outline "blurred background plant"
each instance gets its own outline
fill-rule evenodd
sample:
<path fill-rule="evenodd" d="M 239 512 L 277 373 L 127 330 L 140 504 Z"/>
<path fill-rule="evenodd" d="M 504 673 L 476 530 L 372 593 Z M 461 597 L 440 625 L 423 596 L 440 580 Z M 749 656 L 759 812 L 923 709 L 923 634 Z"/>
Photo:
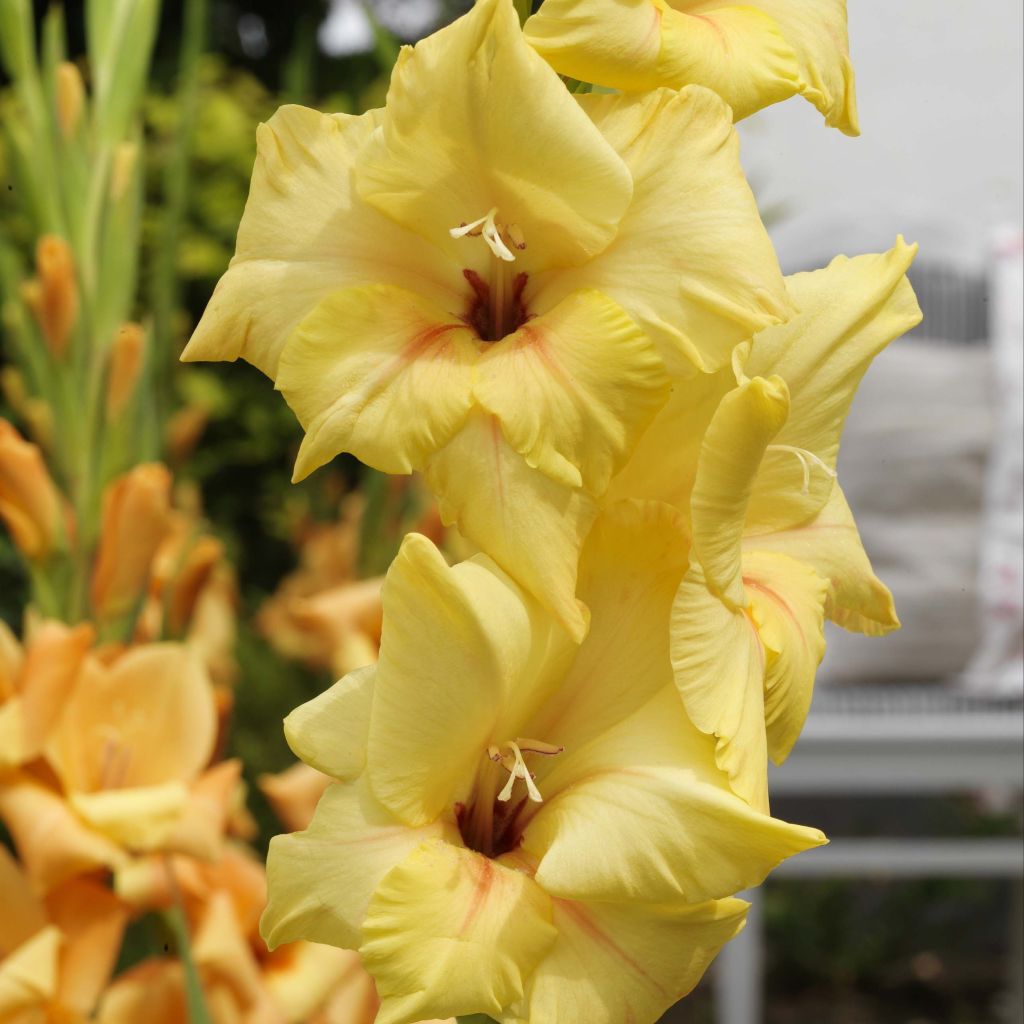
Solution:
<path fill-rule="evenodd" d="M 0 95 L 0 320 L 3 330 L 0 437 L 0 821 L 0 899 L 17 911 L 0 926 L 0 1017 L 16 1012 L 129 1024 L 161 1012 L 167 1022 L 250 1019 L 348 1024 L 373 1018 L 376 996 L 352 953 L 300 943 L 268 955 L 256 927 L 265 896 L 260 846 L 278 826 L 258 800 L 259 823 L 246 810 L 241 753 L 249 779 L 291 762 L 275 723 L 298 701 L 322 688 L 336 666 L 373 660 L 379 635 L 379 579 L 402 533 L 424 517 L 418 491 L 342 466 L 302 489 L 287 485 L 295 430 L 255 377 L 179 371 L 177 355 L 231 253 L 254 154 L 254 125 L 273 108 L 268 90 L 250 71 L 204 54 L 208 31 L 223 23 L 224 7 L 196 0 L 162 9 L 158 0 L 93 0 L 69 23 L 58 5 L 39 13 L 28 0 L 0 0 L 0 63 L 8 79 Z M 371 50 L 331 101 L 342 109 L 361 109 L 366 97 L 378 101 L 398 44 L 373 20 Z M 316 19 L 298 17 L 278 88 L 293 99 L 313 98 Z M 252 616 L 297 556 L 303 564 L 259 620 L 283 657 L 269 659 Z M 303 603 L 322 599 L 339 612 L 348 604 L 346 587 L 359 590 L 354 611 L 327 621 Z M 295 799 L 270 780 L 278 813 L 302 823 Z M 239 39 L 252 50 L 254 23 L 238 15 Z M 305 667 L 284 661 L 306 636 Z M 232 724 L 238 677 L 247 693 Z M 232 562 L 243 567 L 242 594 Z"/>

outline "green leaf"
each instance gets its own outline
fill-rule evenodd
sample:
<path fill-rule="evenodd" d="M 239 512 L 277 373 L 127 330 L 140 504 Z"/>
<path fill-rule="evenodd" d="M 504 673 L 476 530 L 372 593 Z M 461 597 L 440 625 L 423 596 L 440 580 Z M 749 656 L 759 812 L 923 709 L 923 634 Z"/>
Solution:
<path fill-rule="evenodd" d="M 0 0 L 0 58 L 8 75 L 16 81 L 20 80 L 35 72 L 35 46 L 32 9 L 29 0 Z"/>
<path fill-rule="evenodd" d="M 94 0 L 88 5 L 88 29 L 89 51 L 95 91 L 94 119 L 97 136 L 110 144 L 124 139 L 140 106 L 148 76 L 151 55 L 159 19 L 159 0 Z"/>

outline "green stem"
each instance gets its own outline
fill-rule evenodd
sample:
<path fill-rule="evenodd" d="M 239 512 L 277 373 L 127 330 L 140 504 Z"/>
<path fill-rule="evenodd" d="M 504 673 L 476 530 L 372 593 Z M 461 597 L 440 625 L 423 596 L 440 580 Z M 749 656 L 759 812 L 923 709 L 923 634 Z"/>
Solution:
<path fill-rule="evenodd" d="M 186 989 L 186 999 L 189 1024 L 212 1024 L 212 1019 L 207 1009 L 196 966 L 192 954 L 187 924 L 182 905 L 181 895 L 169 864 L 166 868 L 174 899 L 174 906 L 164 912 L 165 919 L 174 937 L 178 955 L 184 970 Z"/>
<path fill-rule="evenodd" d="M 208 14 L 208 0 L 186 0 L 180 57 L 177 103 L 180 119 L 175 136 L 174 146 L 165 169 L 163 185 L 164 196 L 160 243 L 157 248 L 152 286 L 154 349 L 157 366 L 166 367 L 166 372 L 157 373 L 157 380 L 167 382 L 173 379 L 172 370 L 177 353 L 173 351 L 172 338 L 173 320 L 177 304 L 177 257 L 180 225 L 184 217 L 188 190 L 188 174 L 198 112 L 200 63 L 205 43 Z M 164 384 L 164 394 L 158 396 L 158 404 L 165 413 L 170 397 Z"/>

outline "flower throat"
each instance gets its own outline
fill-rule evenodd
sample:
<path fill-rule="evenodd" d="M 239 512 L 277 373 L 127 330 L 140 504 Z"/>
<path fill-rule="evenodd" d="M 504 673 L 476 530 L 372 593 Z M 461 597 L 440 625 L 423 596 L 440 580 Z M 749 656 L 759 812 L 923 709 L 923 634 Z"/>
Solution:
<path fill-rule="evenodd" d="M 463 320 L 475 330 L 481 341 L 495 342 L 514 332 L 530 318 L 523 301 L 523 294 L 529 275 L 523 272 L 513 274 L 511 265 L 516 259 L 515 252 L 525 250 L 526 242 L 517 225 L 501 223 L 497 218 L 498 208 L 494 207 L 483 217 L 449 230 L 453 238 L 482 237 L 491 252 L 492 258 L 488 280 L 472 269 L 463 269 L 463 275 L 472 289 L 470 308 Z"/>

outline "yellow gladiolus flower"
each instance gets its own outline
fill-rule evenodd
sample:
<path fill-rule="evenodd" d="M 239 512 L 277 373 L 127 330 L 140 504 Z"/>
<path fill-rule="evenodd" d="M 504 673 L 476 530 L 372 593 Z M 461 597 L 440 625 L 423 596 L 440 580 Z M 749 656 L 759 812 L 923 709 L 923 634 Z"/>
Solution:
<path fill-rule="evenodd" d="M 273 378 L 306 430 L 295 473 L 301 478 L 345 450 L 386 473 L 424 472 L 444 516 L 553 610 L 578 638 L 587 621 L 574 596 L 579 548 L 597 513 L 597 501 L 669 391 L 663 362 L 720 366 L 740 339 L 791 314 L 779 268 L 741 170 L 729 111 L 714 94 L 700 88 L 638 96 L 573 97 L 546 63 L 525 43 L 510 0 L 481 0 L 468 15 L 400 55 L 385 109 L 354 118 L 285 106 L 260 130 L 258 158 L 236 253 L 185 353 L 185 359 L 248 359 Z"/>
<path fill-rule="evenodd" d="M 690 517 L 686 530 L 692 534 L 691 564 L 674 604 L 672 646 L 676 680 L 692 722 L 718 739 L 718 762 L 729 774 L 736 791 L 755 806 L 766 807 L 766 760 L 784 761 L 801 730 L 810 704 L 815 671 L 824 651 L 823 616 L 846 628 L 875 635 L 899 627 L 890 593 L 873 574 L 835 475 L 842 428 L 858 385 L 870 362 L 887 344 L 920 322 L 921 314 L 906 274 L 917 248 L 900 240 L 887 254 L 836 259 L 826 270 L 789 277 L 787 285 L 801 312 L 787 324 L 765 330 L 737 349 L 734 372 L 723 370 L 683 385 L 646 435 L 629 466 L 611 486 L 611 497 L 641 496 L 671 502 Z"/>
<path fill-rule="evenodd" d="M 524 30 L 527 39 L 559 72 L 585 81 L 630 91 L 698 84 L 712 88 L 732 106 L 737 121 L 766 106 L 800 93 L 822 113 L 827 123 L 849 135 L 858 135 L 854 74 L 848 48 L 846 0 L 824 0 L 810 5 L 804 0 L 757 0 L 739 5 L 728 0 L 545 0 L 539 11 L 528 20 Z"/>
<path fill-rule="evenodd" d="M 327 790 L 307 831 L 273 839 L 268 860 L 269 902 L 261 927 L 270 946 L 302 938 L 358 949 L 382 1000 L 377 1024 L 405 1024 L 424 1018 L 484 1012 L 504 1022 L 555 1020 L 649 1024 L 693 986 L 717 951 L 740 928 L 746 905 L 728 896 L 760 881 L 781 859 L 824 841 L 820 832 L 770 819 L 736 797 L 714 759 L 714 741 L 689 723 L 673 686 L 668 647 L 669 610 L 687 561 L 674 511 L 662 504 L 627 503 L 600 519 L 583 552 L 580 593 L 594 616 L 592 629 L 579 649 L 543 609 L 483 554 L 450 568 L 429 540 L 408 535 L 384 583 L 384 633 L 378 663 L 355 672 L 287 718 L 285 735 L 303 761 L 339 781 Z"/>

